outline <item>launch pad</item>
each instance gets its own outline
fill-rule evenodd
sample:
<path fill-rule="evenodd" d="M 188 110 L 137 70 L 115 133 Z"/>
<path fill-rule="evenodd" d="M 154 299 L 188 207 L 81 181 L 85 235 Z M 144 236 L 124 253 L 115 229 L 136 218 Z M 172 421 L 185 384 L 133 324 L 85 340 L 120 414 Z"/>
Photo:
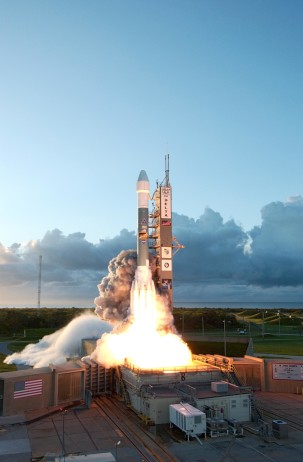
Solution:
<path fill-rule="evenodd" d="M 246 422 L 251 420 L 251 390 L 228 382 L 228 375 L 219 367 L 207 364 L 196 355 L 191 366 L 158 368 L 157 370 L 141 369 L 135 365 L 127 363 L 120 367 L 120 378 L 117 392 L 123 394 L 126 401 L 141 417 L 148 424 L 169 424 L 169 405 L 181 403 L 187 403 L 204 412 L 209 419 L 233 419 L 239 422 Z"/>

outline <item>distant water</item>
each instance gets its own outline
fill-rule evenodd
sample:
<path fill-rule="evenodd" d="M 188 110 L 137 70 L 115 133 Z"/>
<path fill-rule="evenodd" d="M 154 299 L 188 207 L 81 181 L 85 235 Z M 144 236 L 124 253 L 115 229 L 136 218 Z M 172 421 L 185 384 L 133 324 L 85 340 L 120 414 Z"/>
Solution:
<path fill-rule="evenodd" d="M 47 308 L 50 309 L 57 308 L 61 309 L 66 308 L 85 309 L 95 309 L 95 307 L 93 306 L 83 306 L 79 307 L 75 306 L 61 306 L 50 305 L 46 306 L 41 306 L 41 309 Z M 23 308 L 33 309 L 37 308 L 38 310 L 37 306 L 25 305 L 13 305 L 15 306 L 8 305 L 10 306 L 4 305 L 0 305 L 0 309 L 9 308 L 9 309 L 18 308 L 18 309 Z"/>
<path fill-rule="evenodd" d="M 249 309 L 303 309 L 303 302 L 241 302 L 206 302 L 196 301 L 190 302 L 186 301 L 180 302 L 174 301 L 173 305 L 177 308 L 233 308 L 238 309 L 242 308 Z"/>
<path fill-rule="evenodd" d="M 173 304 L 175 308 L 227 308 L 242 309 L 240 308 L 249 309 L 303 309 L 303 302 L 278 302 L 280 301 L 272 302 L 226 302 L 218 301 L 220 302 L 194 301 L 178 301 L 174 300 Z M 0 310 L 2 308 L 25 308 L 25 306 L 0 306 Z M 72 308 L 68 306 L 62 307 L 49 306 L 45 308 Z M 27 308 L 36 308 L 36 306 L 27 306 Z M 96 308 L 92 306 L 93 307 L 80 307 L 83 308 Z M 81 308 L 79 307 L 72 307 L 75 308 Z"/>

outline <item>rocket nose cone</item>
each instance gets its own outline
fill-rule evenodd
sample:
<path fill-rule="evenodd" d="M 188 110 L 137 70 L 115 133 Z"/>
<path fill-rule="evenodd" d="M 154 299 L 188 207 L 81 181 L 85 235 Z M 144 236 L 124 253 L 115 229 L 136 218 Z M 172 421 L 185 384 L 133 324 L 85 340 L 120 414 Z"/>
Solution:
<path fill-rule="evenodd" d="M 147 175 L 145 171 L 146 170 L 141 170 L 141 171 L 138 178 L 138 182 L 141 181 L 145 181 L 149 182 L 148 176 Z"/>

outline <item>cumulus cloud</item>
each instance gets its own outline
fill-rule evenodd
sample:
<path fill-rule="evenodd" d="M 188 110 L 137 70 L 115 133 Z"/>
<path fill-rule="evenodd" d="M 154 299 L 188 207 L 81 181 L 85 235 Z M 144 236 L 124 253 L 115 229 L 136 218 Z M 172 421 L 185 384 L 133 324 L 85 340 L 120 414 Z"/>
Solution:
<path fill-rule="evenodd" d="M 225 223 L 219 213 L 214 211 L 210 208 L 206 208 L 204 214 L 200 216 L 196 221 L 187 217 L 175 215 L 173 223 L 174 225 L 174 234 L 178 235 L 178 239 L 185 247 L 185 251 L 179 252 L 176 258 L 174 268 L 176 280 L 191 282 L 204 282 L 207 280 L 232 280 L 241 278 L 245 268 L 246 260 L 243 250 L 248 238 L 244 231 L 232 220 Z"/>
<path fill-rule="evenodd" d="M 173 230 L 178 239 L 186 247 L 174 256 L 175 298 L 202 300 L 242 299 L 252 298 L 258 299 L 273 296 L 289 297 L 289 302 L 303 295 L 303 241 L 302 237 L 303 221 L 303 200 L 301 196 L 294 196 L 285 202 L 275 202 L 265 205 L 261 211 L 262 223 L 246 233 L 234 220 L 224 221 L 219 213 L 209 208 L 197 219 L 177 214 L 173 214 Z M 42 255 L 42 302 L 47 306 L 93 306 L 95 298 L 102 316 L 109 306 L 115 306 L 116 313 L 107 311 L 105 318 L 125 316 L 127 302 L 115 290 L 115 277 L 124 281 L 124 289 L 128 291 L 133 277 L 136 257 L 135 253 L 122 253 L 129 249 L 136 249 L 136 233 L 123 229 L 118 236 L 103 240 L 96 244 L 89 243 L 83 233 L 78 232 L 65 236 L 60 230 L 47 231 L 43 239 L 14 245 L 8 248 L 0 245 L 0 305 L 5 306 L 24 305 L 35 306 L 38 275 L 38 256 Z M 120 262 L 127 257 L 128 264 L 124 267 Z M 117 300 L 116 305 L 111 302 Z"/>
<path fill-rule="evenodd" d="M 77 232 L 66 236 L 58 229 L 47 232 L 41 240 L 30 241 L 6 247 L 0 244 L 0 306 L 18 305 L 25 306 L 33 306 L 36 300 L 39 266 L 39 255 L 42 255 L 42 285 L 43 289 L 41 303 L 50 306 L 92 306 L 94 297 L 98 293 L 97 288 L 101 276 L 107 273 L 108 262 L 126 246 L 134 248 L 136 244 L 135 234 L 124 229 L 116 236 L 110 239 L 100 240 L 98 244 L 92 244 L 85 239 L 85 234 Z"/>
<path fill-rule="evenodd" d="M 254 228 L 250 233 L 251 237 L 251 250 L 250 254 L 251 270 L 248 279 L 250 283 L 265 286 L 298 286 L 303 284 L 303 241 L 302 237 L 303 221 L 303 200 L 301 196 L 291 197 L 286 203 L 278 202 L 271 203 L 265 206 L 261 211 L 262 219 L 262 225 Z"/>

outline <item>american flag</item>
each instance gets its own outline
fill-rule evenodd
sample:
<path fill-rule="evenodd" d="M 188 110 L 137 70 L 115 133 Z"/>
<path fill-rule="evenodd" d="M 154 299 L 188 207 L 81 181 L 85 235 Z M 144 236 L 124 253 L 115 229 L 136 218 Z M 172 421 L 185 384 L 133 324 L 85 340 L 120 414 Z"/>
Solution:
<path fill-rule="evenodd" d="M 32 380 L 15 382 L 14 387 L 14 396 L 13 394 L 14 399 L 38 395 L 42 395 L 42 379 L 38 379 L 36 380 Z"/>

